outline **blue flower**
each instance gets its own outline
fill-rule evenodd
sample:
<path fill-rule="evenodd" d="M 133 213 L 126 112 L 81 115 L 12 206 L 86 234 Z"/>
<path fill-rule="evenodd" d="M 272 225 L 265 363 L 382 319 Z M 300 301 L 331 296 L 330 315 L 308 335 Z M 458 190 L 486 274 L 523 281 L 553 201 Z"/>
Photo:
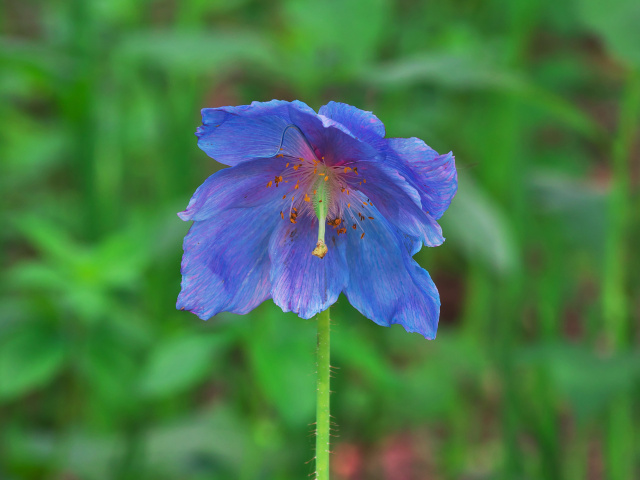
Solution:
<path fill-rule="evenodd" d="M 445 212 L 457 190 L 457 174 L 452 153 L 440 155 L 419 139 L 385 138 L 385 127 L 374 114 L 334 101 L 320 108 L 318 115 L 303 102 L 272 101 L 236 107 L 208 108 L 202 109 L 203 125 L 197 129 L 198 146 L 217 161 L 230 166 L 213 174 L 198 188 L 180 219 L 195 221 L 184 240 L 181 289 L 176 308 L 191 311 L 204 320 L 222 311 L 245 314 L 270 298 L 286 312 L 291 311 L 306 319 L 331 306 L 342 292 L 356 309 L 379 325 L 401 324 L 408 332 L 417 332 L 430 339 L 435 338 L 439 315 L 439 294 L 429 274 L 411 258 L 423 245 L 436 246 L 445 241 L 437 221 Z"/>

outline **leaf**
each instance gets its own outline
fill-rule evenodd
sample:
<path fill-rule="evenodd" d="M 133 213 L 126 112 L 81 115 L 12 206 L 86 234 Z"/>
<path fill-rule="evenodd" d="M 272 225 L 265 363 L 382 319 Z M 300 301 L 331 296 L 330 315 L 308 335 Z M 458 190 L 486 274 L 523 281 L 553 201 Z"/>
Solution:
<path fill-rule="evenodd" d="M 258 33 L 237 30 L 231 31 L 218 31 L 214 33 L 150 30 L 129 34 L 118 48 L 117 54 L 121 60 L 136 65 L 143 63 L 154 65 L 172 72 L 193 73 L 203 73 L 217 72 L 220 68 L 245 62 L 262 65 L 275 63 L 269 40 Z"/>
<path fill-rule="evenodd" d="M 12 400 L 47 384 L 60 372 L 64 363 L 65 355 L 65 344 L 57 334 L 42 326 L 36 325 L 28 325 L 12 333 L 6 332 L 4 337 L 0 342 L 0 400 Z"/>
<path fill-rule="evenodd" d="M 364 83 L 390 88 L 405 88 L 426 83 L 454 90 L 494 90 L 518 97 L 589 138 L 603 142 L 608 138 L 603 128 L 588 115 L 570 102 L 550 91 L 535 84 L 524 74 L 502 66 L 494 59 L 479 51 L 470 51 L 462 54 L 457 52 L 437 51 L 392 61 L 375 67 L 362 72 L 361 79 Z"/>
<path fill-rule="evenodd" d="M 513 233 L 500 207 L 496 204 L 470 179 L 460 174 L 458 192 L 447 213 L 440 221 L 443 227 L 443 231 L 447 232 L 447 241 L 452 243 L 459 248 L 472 260 L 479 258 L 499 274 L 506 275 L 518 267 Z"/>
<path fill-rule="evenodd" d="M 286 423 L 292 427 L 298 427 L 309 422 L 313 415 L 315 400 L 314 356 L 315 350 L 314 323 L 301 321 L 292 315 L 284 315 L 274 305 L 267 305 L 261 310 L 268 313 L 254 318 L 252 328 L 248 335 L 248 354 L 251 362 L 251 366 L 261 390 Z"/>
<path fill-rule="evenodd" d="M 214 355 L 220 348 L 224 337 L 213 337 L 209 335 L 195 335 L 191 335 L 168 339 L 161 343 L 151 352 L 149 360 L 140 379 L 140 391 L 143 396 L 153 398 L 163 397 L 182 392 L 194 386 L 205 378 L 212 368 Z"/>
<path fill-rule="evenodd" d="M 577 0 L 576 4 L 579 16 L 587 27 L 593 30 L 602 36 L 607 46 L 614 55 L 633 66 L 640 69 L 640 3 L 636 0 L 618 0 L 614 2 L 604 2 L 597 0 Z"/>

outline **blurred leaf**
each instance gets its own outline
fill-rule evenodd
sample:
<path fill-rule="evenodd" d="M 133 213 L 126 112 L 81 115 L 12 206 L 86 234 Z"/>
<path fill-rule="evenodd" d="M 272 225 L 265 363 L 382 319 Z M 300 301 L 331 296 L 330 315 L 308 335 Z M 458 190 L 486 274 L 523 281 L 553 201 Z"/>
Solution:
<path fill-rule="evenodd" d="M 608 357 L 601 357 L 583 346 L 558 344 L 540 345 L 521 350 L 519 358 L 523 364 L 531 364 L 544 365 L 549 371 L 557 389 L 570 403 L 580 419 L 585 420 L 598 414 L 612 401 L 622 393 L 630 392 L 640 378 L 640 356 L 636 353 L 626 353 Z"/>
<path fill-rule="evenodd" d="M 589 138 L 604 142 L 607 136 L 603 128 L 588 115 L 560 96 L 532 83 L 530 79 L 520 73 L 499 65 L 495 60 L 482 51 L 477 51 L 478 47 L 474 47 L 465 53 L 451 52 L 434 52 L 413 57 L 396 60 L 374 67 L 362 73 L 361 79 L 364 83 L 382 87 L 399 89 L 427 83 L 451 89 L 472 90 L 496 90 L 502 93 L 515 95 L 556 119 L 575 129 Z"/>
<path fill-rule="evenodd" d="M 519 267 L 513 234 L 501 208 L 496 204 L 468 177 L 460 174 L 458 192 L 446 214 L 440 221 L 443 227 L 443 231 L 447 232 L 447 241 L 452 243 L 466 254 L 470 261 L 475 261 L 479 259 L 484 262 L 497 273 L 505 275 Z"/>
<path fill-rule="evenodd" d="M 222 68 L 244 62 L 265 66 L 274 64 L 274 55 L 269 40 L 256 31 L 245 31 L 239 30 L 210 32 L 188 32 L 165 30 L 167 31 L 139 31 L 124 38 L 116 53 L 120 61 L 130 62 L 132 65 L 147 64 L 153 65 L 174 73 L 217 73 Z"/>
<path fill-rule="evenodd" d="M 201 473 L 209 473 L 205 478 L 232 478 L 225 469 L 234 464 L 236 473 L 252 461 L 247 451 L 251 445 L 249 432 L 245 420 L 225 405 L 217 406 L 213 411 L 200 412 L 192 414 L 171 423 L 157 426 L 150 431 L 145 442 L 144 458 L 148 469 L 157 474 L 162 474 L 162 478 L 194 478 L 188 474 Z"/>
<path fill-rule="evenodd" d="M 247 336 L 247 347 L 252 369 L 260 389 L 289 426 L 296 427 L 309 423 L 314 411 L 315 399 L 314 353 L 315 349 L 315 322 L 302 320 L 291 314 L 284 314 L 272 304 L 267 304 L 260 311 L 268 313 L 254 317 L 251 330 Z"/>
<path fill-rule="evenodd" d="M 284 4 L 285 26 L 282 41 L 284 49 L 288 56 L 288 75 L 293 77 L 302 88 L 327 84 L 327 78 L 344 77 L 358 71 L 376 57 L 378 49 L 383 43 L 386 31 L 385 26 L 389 24 L 392 13 L 389 2 L 385 0 L 327 0 L 323 2 L 311 2 L 296 0 L 289 0 Z"/>
<path fill-rule="evenodd" d="M 582 20 L 586 25 L 603 37 L 607 46 L 615 55 L 636 68 L 640 68 L 640 3 L 636 0 L 617 0 L 613 2 L 604 2 L 597 0 L 576 0 L 577 9 Z"/>
<path fill-rule="evenodd" d="M 603 252 L 607 227 L 608 205 L 607 206 L 608 195 L 591 184 L 551 171 L 537 171 L 531 178 L 531 186 L 534 196 L 534 200 L 540 212 L 556 217 L 560 220 L 559 229 L 574 245 L 585 246 L 591 249 L 600 255 Z M 586 236 L 585 232 L 590 232 Z"/>
<path fill-rule="evenodd" d="M 65 355 L 65 344 L 57 334 L 41 324 L 28 324 L 15 331 L 5 332 L 4 336 L 0 341 L 0 400 L 10 400 L 32 391 L 47 384 L 56 376 L 63 366 Z"/>
<path fill-rule="evenodd" d="M 152 350 L 150 357 L 140 379 L 139 387 L 142 394 L 147 397 L 157 398 L 179 393 L 192 387 L 204 379 L 211 370 L 214 363 L 214 355 L 219 352 L 225 341 L 225 337 L 200 334 L 193 334 L 176 338 L 170 338 L 159 344 Z"/>

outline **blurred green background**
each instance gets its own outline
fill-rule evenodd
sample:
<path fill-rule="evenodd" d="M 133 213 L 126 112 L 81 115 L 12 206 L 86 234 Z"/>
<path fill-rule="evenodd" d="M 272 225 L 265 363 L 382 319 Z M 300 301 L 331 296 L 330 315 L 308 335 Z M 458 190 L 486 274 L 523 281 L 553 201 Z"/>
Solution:
<path fill-rule="evenodd" d="M 453 150 L 459 171 L 460 191 L 441 221 L 447 241 L 438 249 L 423 249 L 415 258 L 431 272 L 443 298 L 438 339 L 430 342 L 397 326 L 383 329 L 358 314 L 342 296 L 333 310 L 333 412 L 337 426 L 332 463 L 334 480 L 545 479 L 639 479 L 640 362 L 638 320 L 640 313 L 640 224 L 638 116 L 640 106 L 640 4 L 637 0 L 399 1 L 116 0 L 36 1 L 0 1 L 0 240 L 0 479 L 133 479 L 301 479 L 313 472 L 313 452 L 315 323 L 282 312 L 269 301 L 247 316 L 221 314 L 207 322 L 175 309 L 183 237 L 189 226 L 176 216 L 205 178 L 220 167 L 195 146 L 200 108 L 278 99 L 301 99 L 316 109 L 331 99 L 376 112 L 392 137 L 418 136 L 441 153 Z"/>

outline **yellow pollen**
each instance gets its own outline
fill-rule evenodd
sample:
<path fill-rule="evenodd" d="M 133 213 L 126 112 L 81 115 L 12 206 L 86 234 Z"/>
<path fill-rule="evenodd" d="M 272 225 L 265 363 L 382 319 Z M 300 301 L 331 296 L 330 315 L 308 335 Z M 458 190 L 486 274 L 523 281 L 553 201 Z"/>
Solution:
<path fill-rule="evenodd" d="M 324 179 L 325 182 L 328 181 L 329 177 L 327 176 L 325 176 Z"/>
<path fill-rule="evenodd" d="M 292 168 L 296 171 L 299 169 L 300 165 L 296 165 Z"/>
<path fill-rule="evenodd" d="M 310 202 L 310 197 L 305 193 L 304 201 L 306 202 Z"/>
<path fill-rule="evenodd" d="M 314 168 L 314 172 L 312 173 L 317 174 L 317 168 Z"/>
<path fill-rule="evenodd" d="M 349 209 L 350 207 L 350 203 L 349 202 L 347 206 L 348 206 Z"/>
<path fill-rule="evenodd" d="M 295 189 L 297 190 L 299 187 L 298 183 L 297 183 L 294 188 Z"/>

